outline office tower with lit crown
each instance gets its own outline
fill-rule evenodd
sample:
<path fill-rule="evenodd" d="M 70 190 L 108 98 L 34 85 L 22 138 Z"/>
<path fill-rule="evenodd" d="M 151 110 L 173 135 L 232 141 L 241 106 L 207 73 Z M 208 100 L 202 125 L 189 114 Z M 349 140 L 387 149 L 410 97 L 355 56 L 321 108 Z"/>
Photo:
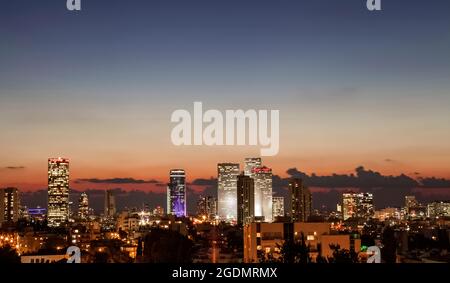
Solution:
<path fill-rule="evenodd" d="M 87 219 L 87 218 L 89 214 L 89 203 L 88 196 L 84 191 L 80 196 L 78 206 L 78 217 L 83 220 Z"/>
<path fill-rule="evenodd" d="M 375 212 L 373 202 L 373 194 L 369 193 L 363 193 L 347 192 L 342 194 L 342 208 L 343 220 L 346 220 L 350 218 L 362 218 L 367 219 L 373 217 Z"/>
<path fill-rule="evenodd" d="M 254 176 L 253 172 L 252 172 L 254 168 L 260 167 L 262 166 L 262 162 L 261 158 L 245 158 L 244 163 L 244 174 L 253 178 Z"/>
<path fill-rule="evenodd" d="M 273 210 L 273 216 L 274 220 L 276 217 L 284 217 L 285 213 L 284 202 L 284 197 L 274 197 L 272 198 L 273 202 L 272 208 Z"/>
<path fill-rule="evenodd" d="M 255 185 L 255 217 L 263 217 L 265 222 L 273 222 L 272 209 L 272 169 L 264 166 L 260 167 L 252 168 L 252 172 Z"/>
<path fill-rule="evenodd" d="M 0 228 L 3 223 L 14 223 L 18 221 L 19 215 L 19 209 L 20 205 L 19 194 L 18 189 L 10 187 L 8 188 L 0 189 Z"/>
<path fill-rule="evenodd" d="M 254 215 L 255 205 L 255 194 L 254 179 L 246 175 L 242 174 L 238 176 L 237 187 L 237 207 L 238 213 L 237 218 L 237 222 L 239 226 L 245 225 L 251 223 L 254 219 L 255 213 Z"/>
<path fill-rule="evenodd" d="M 294 178 L 289 181 L 289 191 L 291 212 L 290 215 L 293 222 L 306 222 L 312 213 L 312 195 L 308 188 L 304 185 L 302 179 Z"/>
<path fill-rule="evenodd" d="M 69 215 L 69 160 L 65 158 L 48 158 L 48 163 L 48 227 L 59 227 L 63 225 L 68 221 Z"/>
<path fill-rule="evenodd" d="M 168 214 L 174 215 L 178 217 L 183 217 L 187 216 L 186 203 L 186 185 L 185 181 L 186 177 L 184 169 L 172 169 L 170 172 L 170 180 L 168 184 Z"/>
<path fill-rule="evenodd" d="M 105 192 L 104 207 L 104 216 L 107 217 L 113 217 L 116 213 L 116 203 L 115 198 L 114 191 L 110 190 L 106 190 Z"/>
<path fill-rule="evenodd" d="M 200 196 L 200 197 L 197 203 L 197 216 L 202 217 L 209 220 L 214 220 L 217 214 L 217 199 L 211 196 Z"/>
<path fill-rule="evenodd" d="M 228 222 L 232 222 L 237 220 L 237 178 L 239 174 L 239 164 L 231 163 L 219 163 L 218 166 L 218 215 L 220 219 Z"/>

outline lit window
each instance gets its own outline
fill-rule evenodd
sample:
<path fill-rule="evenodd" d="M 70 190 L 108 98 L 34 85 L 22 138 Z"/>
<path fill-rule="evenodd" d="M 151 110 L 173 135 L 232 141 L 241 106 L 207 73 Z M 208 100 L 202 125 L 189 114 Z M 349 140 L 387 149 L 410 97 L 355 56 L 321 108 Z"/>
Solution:
<path fill-rule="evenodd" d="M 308 235 L 307 238 L 308 241 L 313 241 L 315 239 L 314 235 Z"/>

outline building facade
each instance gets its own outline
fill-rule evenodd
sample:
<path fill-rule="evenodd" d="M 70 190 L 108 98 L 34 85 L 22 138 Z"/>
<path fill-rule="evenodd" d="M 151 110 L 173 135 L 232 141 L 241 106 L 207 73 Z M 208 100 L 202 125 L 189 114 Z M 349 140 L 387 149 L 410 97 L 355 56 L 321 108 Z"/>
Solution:
<path fill-rule="evenodd" d="M 14 223 L 18 221 L 19 216 L 19 212 L 20 202 L 18 189 L 10 187 L 8 188 L 0 189 L 0 227 L 5 223 Z"/>
<path fill-rule="evenodd" d="M 107 217 L 113 217 L 116 213 L 116 202 L 115 198 L 114 191 L 110 190 L 106 190 L 105 192 L 104 207 L 104 216 Z"/>
<path fill-rule="evenodd" d="M 302 180 L 298 178 L 294 178 L 289 181 L 289 191 L 291 206 L 291 211 L 290 215 L 293 222 L 306 222 L 312 213 L 312 195 L 308 188 L 305 187 Z"/>
<path fill-rule="evenodd" d="M 277 217 L 284 217 L 285 215 L 284 197 L 274 197 L 272 198 L 273 202 L 272 206 L 273 212 L 272 214 L 274 219 Z"/>
<path fill-rule="evenodd" d="M 330 223 L 321 222 L 319 223 L 304 222 L 286 223 L 257 223 L 255 222 L 244 226 L 244 263 L 258 263 L 260 259 L 261 255 L 266 256 L 270 254 L 275 258 L 279 258 L 280 254 L 280 247 L 286 241 L 301 241 L 303 236 L 305 243 L 310 249 L 309 255 L 314 263 L 318 256 L 324 256 L 325 258 L 332 255 L 332 251 L 329 245 L 340 245 L 340 249 L 352 249 L 356 252 L 360 252 L 361 240 L 349 234 L 337 235 L 331 234 L 331 227 Z"/>
<path fill-rule="evenodd" d="M 59 227 L 64 225 L 69 220 L 69 160 L 65 158 L 48 158 L 48 216 L 48 227 Z"/>
<path fill-rule="evenodd" d="M 252 170 L 253 177 L 255 184 L 255 217 L 263 217 L 265 222 L 273 222 L 272 209 L 273 202 L 272 199 L 272 169 L 263 166 L 261 167 L 257 167 Z"/>
<path fill-rule="evenodd" d="M 254 177 L 253 169 L 257 168 L 262 166 L 262 162 L 261 158 L 245 158 L 244 163 L 244 174 L 252 178 Z"/>
<path fill-rule="evenodd" d="M 427 206 L 427 216 L 430 218 L 449 217 L 450 217 L 450 201 L 434 201 L 436 202 L 429 203 Z"/>
<path fill-rule="evenodd" d="M 197 214 L 199 217 L 203 217 L 208 220 L 213 220 L 216 218 L 217 214 L 217 199 L 211 196 L 200 196 L 200 197 L 197 203 Z"/>
<path fill-rule="evenodd" d="M 80 196 L 78 206 L 78 217 L 83 220 L 87 219 L 89 215 L 89 203 L 88 196 L 84 191 Z"/>
<path fill-rule="evenodd" d="M 363 193 L 347 192 L 342 194 L 342 210 L 343 220 L 346 220 L 350 218 L 362 218 L 366 219 L 374 217 L 375 213 L 373 202 L 373 193 Z"/>
<path fill-rule="evenodd" d="M 218 166 L 218 215 L 220 219 L 228 222 L 232 222 L 237 220 L 237 178 L 239 174 L 239 164 L 233 163 L 219 163 Z"/>
<path fill-rule="evenodd" d="M 238 176 L 237 189 L 238 198 L 237 201 L 238 216 L 237 221 L 239 226 L 245 225 L 252 222 L 254 218 L 255 214 L 255 190 L 254 179 L 246 175 L 243 174 Z"/>
<path fill-rule="evenodd" d="M 186 197 L 186 177 L 185 170 L 181 169 L 172 169 L 170 172 L 170 180 L 168 184 L 168 214 L 170 214 L 179 217 L 183 217 L 187 216 Z"/>

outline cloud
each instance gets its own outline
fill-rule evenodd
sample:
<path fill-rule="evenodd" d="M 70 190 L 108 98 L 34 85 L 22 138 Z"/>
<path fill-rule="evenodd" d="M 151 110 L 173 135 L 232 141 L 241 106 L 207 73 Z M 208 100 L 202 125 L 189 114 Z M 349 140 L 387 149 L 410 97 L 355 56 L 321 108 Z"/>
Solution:
<path fill-rule="evenodd" d="M 161 184 L 161 182 L 151 179 L 153 180 L 145 180 L 130 178 L 115 178 L 105 179 L 89 178 L 87 179 L 78 179 L 74 182 L 77 183 L 85 183 L 106 184 Z"/>
<path fill-rule="evenodd" d="M 388 158 L 383 161 L 387 162 L 394 162 L 394 160 Z"/>
<path fill-rule="evenodd" d="M 422 187 L 431 188 L 450 188 L 450 180 L 441 178 L 430 177 L 428 178 L 419 178 L 419 182 L 420 182 Z"/>
<path fill-rule="evenodd" d="M 309 186 L 319 187 L 336 188 L 352 187 L 359 188 L 412 188 L 419 187 L 428 188 L 426 187 L 434 188 L 438 186 L 441 187 L 450 187 L 450 180 L 430 178 L 420 180 L 420 182 L 404 174 L 396 175 L 398 176 L 387 175 L 383 175 L 377 171 L 367 170 L 362 166 L 360 166 L 355 169 L 355 174 L 338 174 L 334 173 L 326 176 L 319 176 L 313 173 L 314 174 L 309 175 L 300 171 L 296 168 L 291 168 L 286 171 L 292 177 L 303 179 L 304 183 Z"/>
<path fill-rule="evenodd" d="M 217 184 L 217 178 L 203 179 L 199 178 L 201 179 L 196 179 L 189 185 L 202 186 L 216 186 Z"/>
<path fill-rule="evenodd" d="M 11 170 L 21 170 L 26 168 L 23 166 L 6 166 L 8 167 L 4 167 L 4 169 Z"/>

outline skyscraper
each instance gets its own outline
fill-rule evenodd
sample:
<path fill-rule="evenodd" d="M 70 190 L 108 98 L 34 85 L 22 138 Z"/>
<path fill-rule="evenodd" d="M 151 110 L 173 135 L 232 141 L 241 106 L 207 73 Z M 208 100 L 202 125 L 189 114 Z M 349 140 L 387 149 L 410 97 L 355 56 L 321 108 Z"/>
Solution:
<path fill-rule="evenodd" d="M 80 196 L 78 206 L 78 216 L 79 218 L 84 220 L 87 219 L 87 218 L 89 214 L 89 203 L 88 196 L 84 191 Z"/>
<path fill-rule="evenodd" d="M 272 205 L 273 213 L 272 212 L 274 220 L 277 217 L 283 217 L 285 214 L 284 201 L 284 197 L 274 197 L 272 198 L 273 202 L 273 207 Z"/>
<path fill-rule="evenodd" d="M 67 158 L 48 158 L 48 163 L 48 227 L 58 227 L 64 225 L 68 221 L 69 215 L 69 161 Z"/>
<path fill-rule="evenodd" d="M 236 221 L 237 217 L 237 177 L 239 174 L 239 164 L 231 163 L 219 163 L 218 166 L 218 214 L 220 219 L 229 222 Z"/>
<path fill-rule="evenodd" d="M 254 179 L 246 175 L 242 174 L 238 176 L 237 187 L 237 208 L 238 212 L 237 219 L 238 225 L 242 226 L 252 222 L 254 218 L 255 201 Z"/>
<path fill-rule="evenodd" d="M 168 214 L 174 215 L 178 217 L 183 217 L 187 216 L 186 205 L 186 196 L 185 171 L 182 169 L 172 169 L 170 172 L 170 180 L 168 184 Z"/>
<path fill-rule="evenodd" d="M 291 216 L 293 222 L 306 222 L 311 214 L 312 212 L 312 197 L 311 193 L 307 187 L 303 185 L 303 180 L 298 178 L 294 178 L 289 181 L 289 191 L 291 206 Z"/>
<path fill-rule="evenodd" d="M 353 193 L 349 192 L 347 193 L 343 193 L 342 200 L 342 210 L 343 220 L 346 220 L 352 217 L 355 217 L 357 212 L 357 202 L 356 193 Z"/>
<path fill-rule="evenodd" d="M 254 173 L 252 172 L 254 168 L 260 167 L 262 166 L 262 162 L 261 158 L 245 158 L 244 163 L 244 174 L 253 178 L 254 177 Z"/>
<path fill-rule="evenodd" d="M 346 220 L 352 217 L 359 218 L 365 218 L 365 219 L 373 217 L 375 213 L 373 203 L 373 194 L 369 193 L 361 193 L 347 192 L 343 193 L 342 200 L 342 209 L 343 219 Z"/>
<path fill-rule="evenodd" d="M 359 195 L 358 216 L 362 218 L 367 219 L 374 217 L 375 212 L 373 198 L 373 194 L 371 193 L 361 193 Z"/>
<path fill-rule="evenodd" d="M 18 189 L 10 187 L 8 188 L 0 189 L 0 227 L 4 223 L 14 223 L 18 221 L 19 215 L 19 211 L 20 203 Z"/>
<path fill-rule="evenodd" d="M 204 217 L 209 220 L 214 220 L 217 214 L 217 199 L 211 196 L 200 196 L 200 197 L 197 203 L 197 215 L 201 217 L 205 216 Z"/>
<path fill-rule="evenodd" d="M 272 222 L 273 219 L 272 214 L 273 213 L 272 208 L 272 169 L 263 166 L 261 167 L 257 167 L 252 169 L 252 173 L 255 185 L 255 217 L 264 217 L 264 221 L 268 222 Z"/>
<path fill-rule="evenodd" d="M 104 209 L 104 216 L 107 217 L 113 217 L 116 213 L 116 203 L 115 198 L 114 191 L 110 190 L 106 190 L 105 192 Z"/>

